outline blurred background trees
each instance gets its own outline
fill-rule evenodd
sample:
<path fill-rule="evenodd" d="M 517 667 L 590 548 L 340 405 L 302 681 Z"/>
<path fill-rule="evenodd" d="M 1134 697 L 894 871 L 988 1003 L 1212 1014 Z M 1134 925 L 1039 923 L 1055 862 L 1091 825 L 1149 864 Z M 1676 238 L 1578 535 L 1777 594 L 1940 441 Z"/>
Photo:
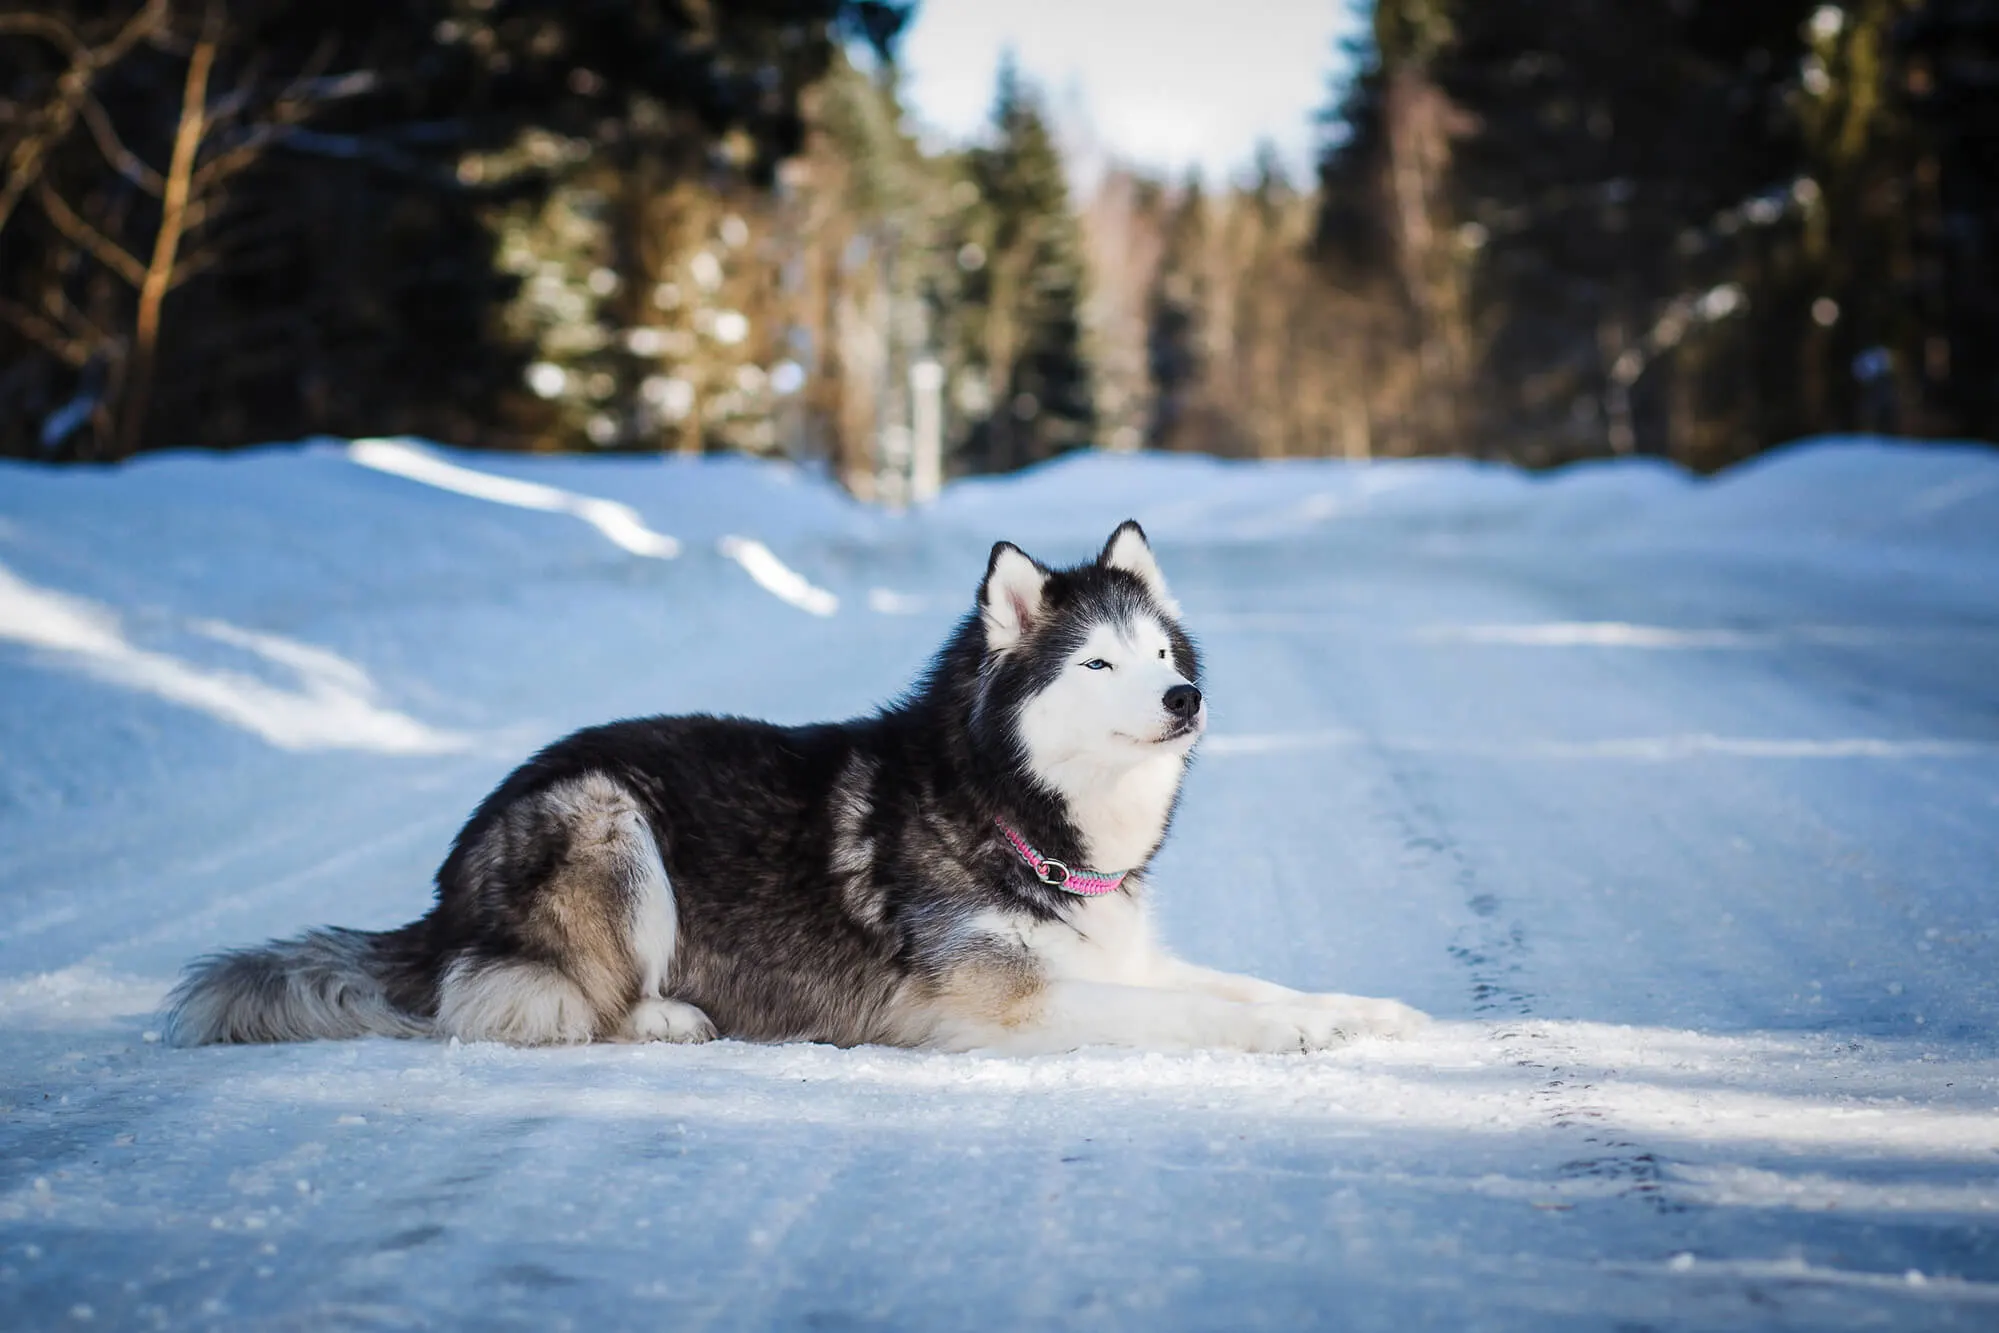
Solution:
<path fill-rule="evenodd" d="M 0 18 L 0 92 L 8 167 L 0 220 L 0 449 L 32 456 L 93 460 L 171 444 L 231 445 L 315 433 L 419 432 L 461 444 L 500 447 L 772 446 L 752 425 L 757 393 L 737 371 L 757 361 L 745 310 L 765 286 L 737 199 L 767 203 L 777 167 L 806 147 L 805 101 L 846 43 L 887 46 L 906 10 L 839 0 L 634 0 L 579 4 L 521 0 L 320 3 L 316 0 L 54 0 Z"/>
<path fill-rule="evenodd" d="M 1999 365 L 1992 264 L 1999 241 L 1999 9 L 1971 0 L 1867 0 L 1846 6 L 1789 0 L 1663 0 L 1623 5 L 1572 0 L 1380 0 L 1363 75 L 1344 91 L 1322 177 L 1320 258 L 1336 280 L 1354 289 L 1399 278 L 1377 296 L 1405 371 L 1376 380 L 1368 417 L 1389 452 L 1470 452 L 1542 463 L 1609 453 L 1652 452 L 1710 469 L 1803 434 L 1853 429 L 1993 437 Z"/>
<path fill-rule="evenodd" d="M 893 55 L 911 5 L 840 0 L 431 0 L 407 5 L 261 0 L 49 0 L 0 16 L 0 453 L 60 461 L 116 459 L 146 448 L 401 432 L 492 449 L 742 451 L 822 461 L 856 494 L 897 504 L 931 493 L 942 474 L 1017 468 L 1080 447 L 1198 450 L 1249 457 L 1458 453 L 1539 463 L 1647 452 L 1712 469 L 1807 432 L 1862 430 L 1999 437 L 1999 9 L 1980 0 L 1477 0 L 1379 0 L 1328 106 L 1316 180 L 1291 180 L 1270 151 L 1236 181 L 1161 180 L 1117 163 L 1080 182 L 1038 88 L 1004 66 L 986 135 L 972 146 L 924 145 L 906 122 Z"/>

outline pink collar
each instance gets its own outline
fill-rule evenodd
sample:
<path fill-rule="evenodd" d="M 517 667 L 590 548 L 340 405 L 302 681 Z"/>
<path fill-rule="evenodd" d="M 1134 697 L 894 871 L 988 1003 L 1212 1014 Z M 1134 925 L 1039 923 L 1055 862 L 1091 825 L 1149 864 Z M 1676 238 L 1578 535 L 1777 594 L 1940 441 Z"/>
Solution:
<path fill-rule="evenodd" d="M 1042 883 L 1069 893 L 1091 897 L 1107 895 L 1119 890 L 1130 871 L 1108 873 L 1084 869 L 1073 869 L 1061 862 L 1042 856 L 1017 832 L 1003 820 L 995 820 L 998 827 L 1017 852 L 1029 865 Z"/>

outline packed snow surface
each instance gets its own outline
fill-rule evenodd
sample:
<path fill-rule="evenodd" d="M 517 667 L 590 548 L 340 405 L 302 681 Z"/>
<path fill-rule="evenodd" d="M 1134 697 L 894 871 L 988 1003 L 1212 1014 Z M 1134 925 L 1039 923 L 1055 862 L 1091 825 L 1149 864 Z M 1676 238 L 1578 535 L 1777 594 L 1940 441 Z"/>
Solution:
<path fill-rule="evenodd" d="M 952 488 L 928 511 L 900 517 L 855 506 L 814 475 L 750 462 L 494 458 L 371 440 L 66 470 L 0 466 L 0 1327 L 694 1329 L 1995 1329 L 1999 1311 L 1999 452 L 1842 441 L 1785 450 L 1710 482 L 1636 462 L 1536 476 L 1464 462 L 1267 464 L 1098 456 Z M 1440 1017 L 1426 1036 L 1294 1058 L 1089 1052 L 1032 1060 L 735 1044 L 535 1050 L 393 1041 L 175 1051 L 157 1043 L 157 1003 L 190 956 L 322 923 L 386 928 L 424 910 L 430 873 L 475 800 L 533 747 L 583 723 L 646 712 L 718 711 L 803 721 L 863 712 L 905 685 L 970 601 L 991 540 L 1006 536 L 1052 562 L 1087 557 L 1124 516 L 1144 522 L 1206 651 L 1213 725 L 1155 879 L 1164 932 L 1189 957 L 1301 986 L 1401 997 Z"/>

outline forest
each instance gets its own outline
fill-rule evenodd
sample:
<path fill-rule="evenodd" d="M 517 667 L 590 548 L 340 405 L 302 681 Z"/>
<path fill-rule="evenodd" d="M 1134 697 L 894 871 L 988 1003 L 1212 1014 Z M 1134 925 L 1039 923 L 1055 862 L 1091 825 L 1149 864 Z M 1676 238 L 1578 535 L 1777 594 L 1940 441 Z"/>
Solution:
<path fill-rule="evenodd" d="M 1291 180 L 1268 150 L 1238 180 L 1171 179 L 1117 164 L 1077 190 L 1043 89 L 1005 64 L 979 141 L 941 147 L 921 139 L 900 99 L 895 45 L 915 6 L 851 0 L 419 0 L 115 0 L 47 0 L 0 15 L 0 454 L 56 462 L 111 462 L 151 448 L 227 448 L 317 436 L 415 434 L 460 447 L 540 451 L 735 451 L 819 462 L 856 496 L 895 504 L 932 493 L 940 477 L 1010 470 L 1081 448 L 1199 451 L 1237 457 L 1466 455 L 1536 465 L 1644 453 L 1709 471 L 1804 435 L 1860 431 L 1930 438 L 1999 438 L 1999 9 L 1988 0 L 1378 0 L 1351 51 L 1330 50 L 1316 178 Z"/>

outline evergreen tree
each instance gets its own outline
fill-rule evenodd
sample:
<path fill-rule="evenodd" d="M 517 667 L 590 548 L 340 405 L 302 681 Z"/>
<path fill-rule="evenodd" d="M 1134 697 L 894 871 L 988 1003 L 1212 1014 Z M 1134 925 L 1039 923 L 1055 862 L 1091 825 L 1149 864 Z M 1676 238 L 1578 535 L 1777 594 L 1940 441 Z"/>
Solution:
<path fill-rule="evenodd" d="M 1810 185 L 1793 192 L 1803 157 L 1788 109 L 1810 3 L 1741 6 L 1714 0 L 1604 7 L 1582 0 L 1511 0 L 1445 5 L 1436 0 L 1383 0 L 1375 16 L 1373 62 L 1344 104 L 1346 138 L 1328 155 L 1321 234 L 1330 261 L 1351 273 L 1390 255 L 1402 279 L 1412 381 L 1455 410 L 1428 425 L 1415 447 L 1490 451 L 1535 462 L 1638 449 L 1720 463 L 1796 424 L 1795 395 L 1767 390 L 1795 378 L 1806 306 L 1795 238 L 1812 197 Z M 1791 358 L 1784 368 L 1743 369 L 1771 348 Z"/>
<path fill-rule="evenodd" d="M 194 0 L 49 0 L 29 19 L 0 26 L 0 155 L 9 163 L 0 208 L 0 451 L 58 458 L 105 457 L 167 444 L 229 445 L 315 433 L 422 432 L 469 445 L 583 443 L 605 408 L 536 398 L 522 378 L 531 361 L 547 362 L 587 396 L 627 397 L 640 370 L 617 350 L 657 284 L 642 280 L 662 198 L 692 181 L 758 190 L 803 140 L 800 100 L 851 30 L 888 39 L 907 6 L 819 0 L 741 0 L 721 7 L 656 0 L 579 7 L 550 0 L 429 0 L 416 4 Z M 522 317 L 515 291 L 539 283 L 562 317 Z M 563 348 L 539 345 L 557 323 L 576 336 Z M 611 419 L 610 442 L 639 442 L 622 421 Z M 496 226 L 520 262 L 498 263 Z"/>
<path fill-rule="evenodd" d="M 1085 279 L 1079 227 L 1070 206 L 1062 159 L 1036 94 L 1023 82 L 1010 59 L 1002 64 L 992 117 L 993 143 L 968 154 L 968 176 L 979 199 L 969 243 L 977 260 L 965 284 L 966 331 L 979 348 L 990 407 L 975 429 L 967 450 L 988 470 L 1008 470 L 1093 443 L 1096 424 L 1092 370 L 1085 351 L 1082 312 Z"/>
<path fill-rule="evenodd" d="M 1197 174 L 1189 178 L 1167 222 L 1164 246 L 1148 301 L 1147 360 L 1153 391 L 1153 408 L 1147 443 L 1155 449 L 1213 449 L 1216 443 L 1206 436 L 1209 365 L 1206 353 L 1208 209 L 1200 180 Z"/>
<path fill-rule="evenodd" d="M 1396 453 L 1459 451 L 1475 448 L 1466 409 L 1476 400 L 1467 388 L 1476 359 L 1469 289 L 1476 233 L 1461 229 L 1450 193 L 1454 145 L 1470 126 L 1464 114 L 1438 86 L 1434 66 L 1453 38 L 1455 6 L 1443 0 L 1382 0 L 1375 8 L 1369 38 L 1351 53 L 1361 69 L 1333 113 L 1334 134 L 1322 165 L 1318 255 L 1347 315 L 1361 315 L 1346 341 L 1384 364 L 1370 367 L 1358 431 L 1351 410 L 1343 412 L 1349 451 L 1356 439 L 1370 440 L 1369 450 Z"/>
<path fill-rule="evenodd" d="M 791 295 L 792 340 L 812 379 L 809 408 L 797 423 L 810 440 L 799 445 L 827 458 L 847 487 L 857 495 L 899 504 L 911 472 L 917 409 L 912 379 L 927 362 L 938 361 L 948 381 L 968 364 L 961 341 L 951 335 L 953 312 L 958 309 L 958 213 L 968 186 L 956 154 L 926 155 L 905 126 L 894 65 L 881 63 L 871 73 L 841 59 L 815 94 L 815 139 L 797 174 L 798 185 L 779 236 L 800 276 Z"/>
<path fill-rule="evenodd" d="M 1937 433 L 1999 439 L 1999 87 L 1992 74 L 1999 66 L 1999 7 L 1976 0 L 1930 0 L 1896 21 L 1888 66 L 1890 82 L 1901 90 L 1923 145 L 1914 167 L 1912 269 L 1919 277 L 1913 295 L 1921 346 L 1903 342 L 1903 358 L 1912 370 L 1920 365 L 1925 426 Z"/>
<path fill-rule="evenodd" d="M 1356 437 L 1345 407 L 1369 351 L 1368 340 L 1344 336 L 1355 307 L 1310 261 L 1315 204 L 1290 186 L 1272 149 L 1265 145 L 1246 184 L 1211 192 L 1194 176 L 1152 212 L 1156 238 L 1143 300 L 1142 352 L 1149 388 L 1145 439 L 1154 448 L 1257 457 L 1367 451 L 1364 426 Z M 1096 207 L 1089 216 L 1129 238 L 1144 235 L 1139 216 L 1124 222 Z M 1122 361 L 1121 348 L 1105 347 L 1105 357 Z"/>

